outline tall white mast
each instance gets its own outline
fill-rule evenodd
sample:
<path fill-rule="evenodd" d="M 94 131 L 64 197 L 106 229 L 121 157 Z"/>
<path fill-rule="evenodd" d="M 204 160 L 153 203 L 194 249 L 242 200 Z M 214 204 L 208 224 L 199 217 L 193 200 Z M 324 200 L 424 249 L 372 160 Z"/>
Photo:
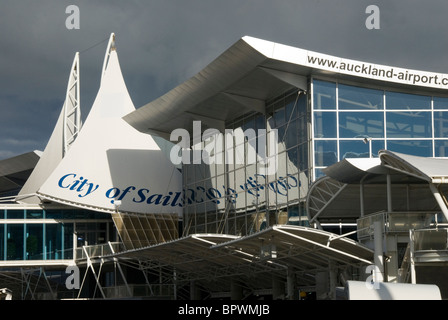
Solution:
<path fill-rule="evenodd" d="M 75 140 L 81 128 L 81 120 L 80 97 L 80 89 L 79 66 L 79 52 L 77 52 L 71 69 L 68 83 L 65 102 L 64 106 L 63 129 L 63 157 L 64 157 L 71 145 Z"/>

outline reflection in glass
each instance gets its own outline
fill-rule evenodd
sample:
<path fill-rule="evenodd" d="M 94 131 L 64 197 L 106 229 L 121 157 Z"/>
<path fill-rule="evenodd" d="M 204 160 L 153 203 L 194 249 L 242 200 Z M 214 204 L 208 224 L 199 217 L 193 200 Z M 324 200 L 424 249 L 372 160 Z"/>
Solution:
<path fill-rule="evenodd" d="M 435 157 L 448 157 L 448 141 L 446 140 L 435 140 Z"/>
<path fill-rule="evenodd" d="M 7 260 L 23 260 L 24 252 L 24 224 L 7 224 L 7 237 L 6 250 Z"/>
<path fill-rule="evenodd" d="M 317 138 L 333 138 L 337 137 L 336 122 L 336 112 L 314 112 L 314 136 Z"/>
<path fill-rule="evenodd" d="M 444 97 L 433 97 L 433 108 L 436 109 L 448 109 L 448 98 Z"/>
<path fill-rule="evenodd" d="M 26 236 L 26 260 L 43 260 L 43 224 L 31 224 L 26 226 L 27 231 Z"/>
<path fill-rule="evenodd" d="M 344 141 L 340 141 L 339 147 L 340 149 L 340 156 L 341 160 L 347 158 L 366 158 L 370 157 L 369 150 L 369 143 L 364 143 L 364 141 L 362 140 L 348 140 Z"/>
<path fill-rule="evenodd" d="M 434 136 L 437 137 L 448 137 L 448 112 L 444 112 L 438 111 L 439 112 L 434 112 Z"/>
<path fill-rule="evenodd" d="M 384 116 L 383 112 L 339 112 L 339 134 L 340 138 L 350 138 L 363 137 L 382 138 L 384 135 Z"/>
<path fill-rule="evenodd" d="M 328 166 L 337 162 L 337 143 L 336 141 L 328 140 L 318 140 L 316 141 L 315 142 L 315 165 L 318 166 Z"/>
<path fill-rule="evenodd" d="M 315 80 L 313 82 L 313 101 L 315 110 L 320 109 L 336 109 L 336 84 L 334 83 Z"/>
<path fill-rule="evenodd" d="M 376 90 L 365 88 L 358 87 L 339 84 L 338 89 L 338 109 L 351 110 L 359 109 L 374 110 L 378 110 L 383 109 L 383 90 Z"/>
<path fill-rule="evenodd" d="M 393 92 L 386 92 L 386 108 L 390 110 L 393 109 L 402 109 L 406 110 L 419 109 L 431 109 L 431 97 L 429 96 L 416 95 L 412 94 Z"/>
<path fill-rule="evenodd" d="M 432 138 L 431 117 L 431 112 L 386 112 L 387 132 L 387 138 Z"/>
<path fill-rule="evenodd" d="M 393 151 L 400 153 L 425 157 L 432 157 L 432 140 L 388 140 L 387 145 L 387 149 Z"/>

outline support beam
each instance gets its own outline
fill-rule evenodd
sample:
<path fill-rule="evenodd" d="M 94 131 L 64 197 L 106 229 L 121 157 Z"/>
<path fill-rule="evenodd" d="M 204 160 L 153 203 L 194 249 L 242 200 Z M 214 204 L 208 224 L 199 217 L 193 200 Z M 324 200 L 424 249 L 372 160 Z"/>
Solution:
<path fill-rule="evenodd" d="M 448 209 L 443 197 L 439 191 L 439 190 L 433 183 L 429 183 L 430 189 L 438 204 L 445 218 L 448 222 Z"/>
<path fill-rule="evenodd" d="M 247 108 L 265 115 L 266 113 L 266 108 L 265 101 L 254 98 L 242 96 L 230 93 L 222 93 L 226 96 L 238 103 Z"/>

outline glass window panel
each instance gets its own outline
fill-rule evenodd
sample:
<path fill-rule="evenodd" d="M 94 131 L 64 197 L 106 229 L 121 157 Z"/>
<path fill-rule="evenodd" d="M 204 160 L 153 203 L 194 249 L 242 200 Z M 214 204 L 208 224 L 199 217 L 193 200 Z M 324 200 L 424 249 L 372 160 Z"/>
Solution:
<path fill-rule="evenodd" d="M 286 143 L 286 148 L 288 149 L 298 144 L 298 121 L 296 120 L 292 120 L 287 124 L 286 129 L 286 137 L 285 135 Z"/>
<path fill-rule="evenodd" d="M 316 80 L 313 80 L 313 105 L 315 110 L 322 109 L 336 109 L 336 84 L 334 83 Z"/>
<path fill-rule="evenodd" d="M 4 219 L 5 217 L 5 210 L 1 209 L 0 210 L 0 219 Z"/>
<path fill-rule="evenodd" d="M 307 98 L 306 94 L 301 94 L 298 100 L 297 106 L 298 110 L 298 115 L 299 117 L 303 117 L 307 115 Z"/>
<path fill-rule="evenodd" d="M 341 160 L 347 158 L 367 158 L 370 156 L 369 153 L 369 143 L 365 143 L 361 140 L 351 140 L 349 141 L 340 141 L 340 156 Z"/>
<path fill-rule="evenodd" d="M 315 166 L 328 166 L 333 164 L 337 162 L 337 141 L 319 140 L 315 142 Z"/>
<path fill-rule="evenodd" d="M 7 260 L 23 260 L 24 256 L 24 224 L 8 224 L 7 227 L 7 249 L 6 247 Z"/>
<path fill-rule="evenodd" d="M 72 259 L 73 257 L 73 239 L 74 227 L 72 223 L 65 223 L 63 224 L 64 232 L 64 250 L 63 255 L 64 253 L 63 259 Z M 110 229 L 113 230 L 113 226 L 110 226 Z M 114 240 L 112 239 L 108 239 L 112 241 Z"/>
<path fill-rule="evenodd" d="M 418 109 L 431 109 L 431 97 L 427 96 L 418 95 L 402 93 L 394 92 L 386 92 L 386 108 L 390 110 L 393 109 L 403 109 L 407 110 Z"/>
<path fill-rule="evenodd" d="M 0 260 L 5 260 L 5 243 L 6 239 L 5 234 L 5 226 L 7 225 L 1 224 L 0 225 Z"/>
<path fill-rule="evenodd" d="M 431 117 L 431 112 L 387 112 L 386 116 L 387 128 L 387 138 L 432 138 Z"/>
<path fill-rule="evenodd" d="M 317 138 L 334 138 L 337 136 L 336 123 L 336 112 L 314 112 L 314 136 Z"/>
<path fill-rule="evenodd" d="M 384 116 L 383 112 L 339 112 L 339 137 L 342 138 L 370 137 L 375 138 L 380 138 L 384 136 Z"/>
<path fill-rule="evenodd" d="M 387 149 L 393 151 L 400 153 L 425 157 L 432 157 L 432 141 L 428 140 L 388 140 L 387 145 Z"/>
<path fill-rule="evenodd" d="M 436 109 L 448 109 L 448 98 L 442 97 L 433 97 L 433 108 Z"/>
<path fill-rule="evenodd" d="M 352 86 L 344 85 L 340 84 L 338 87 L 338 108 L 347 110 L 362 109 L 370 110 L 375 109 L 379 110 L 383 108 L 383 91 L 371 89 Z"/>
<path fill-rule="evenodd" d="M 27 209 L 26 212 L 26 218 L 29 219 L 42 219 L 44 216 L 44 211 L 42 210 L 35 210 Z"/>
<path fill-rule="evenodd" d="M 275 110 L 274 111 L 273 117 L 274 121 L 273 127 L 278 127 L 284 124 L 285 124 L 285 109 L 283 106 L 282 108 Z"/>
<path fill-rule="evenodd" d="M 261 116 L 256 117 L 255 121 L 256 123 L 256 129 L 258 130 L 262 129 L 266 129 L 265 117 L 263 115 Z"/>
<path fill-rule="evenodd" d="M 61 224 L 47 224 L 45 230 L 45 254 L 47 260 L 56 260 L 62 258 L 61 251 L 62 247 L 61 246 Z"/>
<path fill-rule="evenodd" d="M 44 260 L 43 253 L 43 224 L 31 224 L 26 226 L 27 231 L 26 236 L 26 260 Z"/>
<path fill-rule="evenodd" d="M 7 215 L 7 219 L 24 219 L 24 210 L 11 210 L 7 209 L 6 211 Z"/>
<path fill-rule="evenodd" d="M 288 150 L 287 153 L 287 168 L 288 174 L 297 173 L 298 171 L 299 166 L 298 163 L 298 148 L 296 147 L 293 148 Z"/>
<path fill-rule="evenodd" d="M 435 129 L 434 136 L 437 137 L 448 137 L 448 112 L 445 112 L 438 111 L 434 112 L 434 131 Z"/>
<path fill-rule="evenodd" d="M 309 159 L 308 154 L 308 144 L 302 144 L 298 146 L 298 154 L 299 160 L 298 158 L 299 166 L 299 170 L 302 171 L 307 170 L 309 166 L 308 163 Z"/>
<path fill-rule="evenodd" d="M 297 120 L 298 143 L 302 143 L 303 142 L 308 141 L 307 123 L 307 119 L 306 117 L 302 117 Z"/>
<path fill-rule="evenodd" d="M 316 180 L 321 177 L 326 176 L 324 172 L 323 173 L 322 169 L 316 168 L 315 171 L 315 180 Z"/>
<path fill-rule="evenodd" d="M 448 141 L 446 140 L 435 140 L 435 157 L 448 157 Z"/>
<path fill-rule="evenodd" d="M 378 154 L 380 150 L 384 150 L 385 148 L 385 144 L 384 140 L 373 140 L 371 141 L 372 147 L 372 157 L 376 157 L 380 156 Z"/>

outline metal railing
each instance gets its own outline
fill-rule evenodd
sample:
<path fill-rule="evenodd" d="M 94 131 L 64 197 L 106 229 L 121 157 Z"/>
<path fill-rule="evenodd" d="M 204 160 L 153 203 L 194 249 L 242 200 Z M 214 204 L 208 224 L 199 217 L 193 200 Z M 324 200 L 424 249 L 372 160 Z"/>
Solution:
<path fill-rule="evenodd" d="M 75 260 L 80 260 L 87 259 L 87 257 L 92 258 L 104 256 L 123 251 L 123 246 L 121 242 L 109 242 L 109 243 L 94 245 L 80 247 L 75 250 Z M 87 256 L 86 254 L 87 251 Z"/>
<path fill-rule="evenodd" d="M 370 214 L 360 218 L 357 221 L 358 239 L 368 238 L 373 236 L 373 226 L 375 221 L 382 221 L 384 226 L 383 233 L 407 233 L 411 230 L 426 228 L 430 226 L 431 219 L 434 215 L 434 212 L 419 212 L 415 211 L 401 212 L 393 212 L 381 211 L 379 212 Z"/>

